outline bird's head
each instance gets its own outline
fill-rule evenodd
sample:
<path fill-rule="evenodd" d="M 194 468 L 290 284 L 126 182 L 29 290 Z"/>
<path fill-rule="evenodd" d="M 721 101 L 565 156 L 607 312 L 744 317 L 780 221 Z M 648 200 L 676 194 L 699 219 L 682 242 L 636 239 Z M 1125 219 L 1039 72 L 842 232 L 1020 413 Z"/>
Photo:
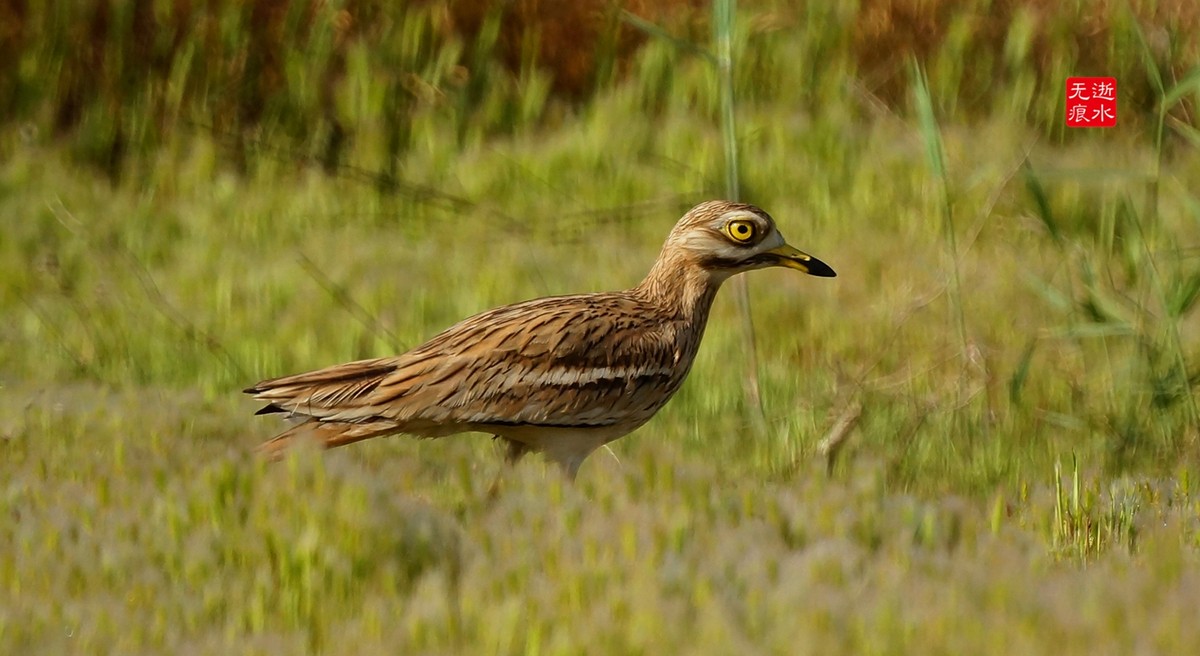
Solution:
<path fill-rule="evenodd" d="M 795 269 L 818 277 L 833 277 L 837 274 L 826 264 L 786 243 L 769 214 L 756 206 L 726 201 L 709 201 L 694 207 L 681 218 L 672 231 L 664 247 L 663 256 L 681 257 L 706 272 L 717 282 L 741 272 L 770 267 L 783 267 Z"/>

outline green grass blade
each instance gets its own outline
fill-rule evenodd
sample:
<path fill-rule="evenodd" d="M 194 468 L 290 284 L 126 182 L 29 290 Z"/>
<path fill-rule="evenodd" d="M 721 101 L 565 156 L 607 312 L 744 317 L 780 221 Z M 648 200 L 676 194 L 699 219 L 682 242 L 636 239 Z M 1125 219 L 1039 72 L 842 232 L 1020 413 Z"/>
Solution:
<path fill-rule="evenodd" d="M 1019 360 L 1016 368 L 1009 381 L 1008 387 L 1009 399 L 1014 405 L 1020 403 L 1021 392 L 1028 378 L 1034 354 L 1037 344 L 1037 339 L 1033 338 L 1028 340 Z"/>
<path fill-rule="evenodd" d="M 962 303 L 960 267 L 949 180 L 942 137 L 937 122 L 925 72 L 915 58 L 909 63 L 913 79 L 913 95 L 920 133 L 924 143 L 928 162 L 932 172 L 939 184 L 941 195 L 942 233 L 950 261 L 952 277 L 951 297 L 952 311 L 955 316 L 959 340 L 964 354 L 968 351 L 965 313 Z"/>
<path fill-rule="evenodd" d="M 1200 68 L 1194 69 L 1179 82 L 1164 93 L 1161 103 L 1161 108 L 1167 112 L 1172 108 L 1182 99 L 1186 96 L 1193 93 L 1200 93 Z"/>
<path fill-rule="evenodd" d="M 713 0 L 713 20 L 718 79 L 720 94 L 722 142 L 725 165 L 725 195 L 728 200 L 740 200 L 740 174 L 735 106 L 734 67 L 734 40 L 736 0 Z M 734 293 L 737 299 L 747 343 L 748 358 L 745 373 L 747 401 L 749 406 L 756 409 L 755 420 L 761 433 L 766 427 L 766 414 L 762 399 L 759 375 L 759 361 L 757 349 L 757 337 L 753 319 L 749 289 L 745 277 L 739 276 L 733 282 Z"/>
<path fill-rule="evenodd" d="M 702 58 L 714 65 L 718 65 L 718 58 L 711 52 L 688 40 L 677 37 L 653 22 L 648 21 L 623 8 L 620 12 L 620 19 L 624 22 L 652 37 L 671 44 L 679 50 Z"/>
<path fill-rule="evenodd" d="M 1051 207 L 1045 187 L 1031 165 L 1027 160 L 1023 167 L 1023 176 L 1026 188 L 1033 199 L 1037 210 L 1035 214 L 1060 248 L 1065 245 L 1063 235 L 1058 222 Z"/>

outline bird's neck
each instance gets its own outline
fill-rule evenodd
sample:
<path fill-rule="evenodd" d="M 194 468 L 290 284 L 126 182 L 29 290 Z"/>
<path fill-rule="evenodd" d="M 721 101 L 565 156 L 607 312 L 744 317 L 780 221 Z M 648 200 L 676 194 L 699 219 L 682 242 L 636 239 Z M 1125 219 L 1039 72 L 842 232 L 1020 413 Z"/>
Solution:
<path fill-rule="evenodd" d="M 705 322 L 714 299 L 724 277 L 714 275 L 690 261 L 663 255 L 658 259 L 644 280 L 631 291 L 639 296 L 683 320 Z"/>

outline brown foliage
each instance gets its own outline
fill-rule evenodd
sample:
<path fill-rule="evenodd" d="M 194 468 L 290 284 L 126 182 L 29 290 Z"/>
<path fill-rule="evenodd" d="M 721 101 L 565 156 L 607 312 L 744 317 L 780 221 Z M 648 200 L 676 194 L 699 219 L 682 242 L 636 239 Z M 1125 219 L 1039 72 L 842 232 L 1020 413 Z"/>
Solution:
<path fill-rule="evenodd" d="M 647 36 L 621 19 L 622 9 L 703 43 L 709 0 L 412 0 L 399 8 L 381 0 L 345 0 L 336 10 L 325 0 L 82 0 L 70 12 L 21 0 L 0 0 L 0 114 L 8 120 L 46 110 L 58 135 L 76 134 L 87 117 L 107 117 L 109 129 L 89 133 L 90 147 L 110 171 L 139 136 L 126 134 L 129 125 L 149 122 L 165 134 L 175 122 L 163 92 L 188 46 L 197 49 L 176 95 L 189 108 L 204 107 L 216 132 L 239 140 L 271 115 L 286 131 L 309 136 L 320 123 L 328 139 L 322 159 L 328 167 L 337 163 L 342 145 L 354 127 L 341 125 L 334 106 L 350 43 L 386 46 L 398 21 L 418 10 L 435 34 L 430 51 L 456 38 L 468 47 L 460 71 L 463 76 L 480 74 L 468 67 L 494 57 L 515 76 L 532 66 L 548 75 L 554 96 L 578 102 L 620 74 Z M 926 64 L 961 56 L 969 63 L 957 90 L 963 107 L 988 100 L 1017 72 L 1033 71 L 1042 92 L 1060 84 L 1064 61 L 1075 75 L 1117 75 L 1123 96 L 1141 109 L 1150 108 L 1157 97 L 1136 48 L 1130 48 L 1130 9 L 1168 86 L 1200 63 L 1200 2 L 1187 0 L 861 0 L 844 24 L 823 27 L 798 20 L 789 27 L 797 30 L 836 29 L 839 33 L 818 56 L 851 57 L 865 86 L 889 104 L 904 105 L 910 87 L 905 64 L 912 57 Z M 316 108 L 295 100 L 314 96 L 288 88 L 287 66 L 319 36 L 333 41 L 322 70 L 305 71 L 305 84 L 318 84 Z M 409 71 L 388 69 L 379 73 L 400 80 L 391 112 L 402 124 L 418 90 Z M 741 12 L 752 23 L 774 13 L 805 15 L 804 5 L 746 1 Z M 1028 18 L 1029 53 L 1014 66 L 1004 55 L 1016 20 Z M 478 53 L 482 28 L 494 19 L 499 25 L 497 41 Z M 946 48 L 955 27 L 969 32 L 962 45 Z M 1194 124 L 1191 106 L 1176 107 L 1176 117 Z M 37 74 L 22 73 L 21 61 L 38 63 Z"/>
<path fill-rule="evenodd" d="M 18 55 L 25 46 L 24 29 L 28 12 L 27 2 L 23 0 L 10 0 L 0 3 L 0 62 L 10 62 L 15 61 Z M 9 67 L 0 65 L 0 109 L 4 109 L 4 104 L 12 104 L 15 100 L 13 92 L 15 83 L 15 72 Z"/>
<path fill-rule="evenodd" d="M 577 99 L 587 96 L 596 86 L 595 76 L 606 49 L 617 63 L 627 60 L 645 39 L 644 34 L 620 20 L 620 9 L 625 10 L 651 22 L 668 25 L 691 19 L 708 4 L 708 0 L 522 0 L 500 3 L 483 0 L 450 0 L 443 4 L 449 31 L 459 34 L 469 43 L 473 43 L 483 24 L 494 12 L 499 14 L 501 26 L 497 54 L 509 70 L 515 73 L 533 56 L 538 66 L 550 75 L 553 89 L 558 95 Z M 536 44 L 532 53 L 527 51 L 528 43 Z"/>
<path fill-rule="evenodd" d="M 926 64 L 940 54 L 955 20 L 966 21 L 972 38 L 967 52 L 956 55 L 990 60 L 992 65 L 963 81 L 963 96 L 987 98 L 987 91 L 1008 77 L 1002 58 L 1011 27 L 1021 12 L 1029 12 L 1032 30 L 1029 60 L 1041 82 L 1059 84 L 1061 80 L 1047 80 L 1056 53 L 1074 55 L 1074 75 L 1117 75 L 1123 91 L 1145 102 L 1153 96 L 1141 61 L 1116 60 L 1113 45 L 1117 30 L 1128 21 L 1126 13 L 1130 8 L 1168 85 L 1200 63 L 1200 3 L 1192 0 L 1090 0 L 1086 2 L 1064 2 L 1060 0 L 995 0 L 965 4 L 959 0 L 861 0 L 859 13 L 852 27 L 852 48 L 861 75 L 876 94 L 889 103 L 901 104 L 910 86 L 903 67 L 912 56 Z M 1128 58 L 1129 48 L 1120 52 Z"/>
<path fill-rule="evenodd" d="M 112 23 L 120 11 L 111 0 L 94 0 L 81 3 L 65 33 L 73 47 L 65 53 L 54 99 L 55 130 L 68 131 L 78 123 L 85 106 L 101 98 L 118 99 L 126 90 L 123 86 L 166 79 L 185 39 L 192 36 L 201 47 L 211 87 L 233 90 L 230 98 L 209 99 L 220 122 L 248 126 L 260 121 L 267 100 L 283 90 L 285 57 L 309 38 L 314 29 L 332 29 L 335 43 L 332 60 L 322 80 L 322 106 L 332 105 L 332 90 L 342 72 L 347 45 L 355 39 L 379 39 L 378 19 L 387 9 L 379 0 L 348 0 L 326 25 L 315 25 L 317 17 L 326 6 L 324 0 L 258 0 L 242 4 L 220 0 L 172 0 L 168 12 L 152 0 L 132 0 L 128 5 L 132 25 L 119 31 Z M 410 6 L 433 10 L 443 38 L 459 37 L 468 45 L 474 43 L 485 20 L 495 11 L 502 25 L 495 55 L 515 74 L 528 62 L 549 73 L 554 93 L 579 100 L 595 88 L 597 67 L 605 53 L 619 62 L 629 58 L 645 36 L 619 19 L 622 7 L 654 22 L 690 17 L 706 0 L 581 0 L 577 2 L 526 0 L 500 3 L 477 0 L 419 0 Z M 25 0 L 0 0 L 0 57 L 12 63 L 32 32 Z M 233 11 L 240 14 L 246 46 L 237 50 L 222 42 L 221 21 Z M 15 71 L 0 63 L 0 83 Z"/>

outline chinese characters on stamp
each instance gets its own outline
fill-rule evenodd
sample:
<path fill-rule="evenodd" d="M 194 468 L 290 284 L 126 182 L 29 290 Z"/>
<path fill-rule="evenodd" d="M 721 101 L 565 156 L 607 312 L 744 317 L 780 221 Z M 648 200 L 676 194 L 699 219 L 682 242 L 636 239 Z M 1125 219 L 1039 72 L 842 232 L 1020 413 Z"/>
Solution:
<path fill-rule="evenodd" d="M 1069 77 L 1066 81 L 1066 127 L 1115 127 L 1117 118 L 1117 86 L 1115 77 Z"/>

